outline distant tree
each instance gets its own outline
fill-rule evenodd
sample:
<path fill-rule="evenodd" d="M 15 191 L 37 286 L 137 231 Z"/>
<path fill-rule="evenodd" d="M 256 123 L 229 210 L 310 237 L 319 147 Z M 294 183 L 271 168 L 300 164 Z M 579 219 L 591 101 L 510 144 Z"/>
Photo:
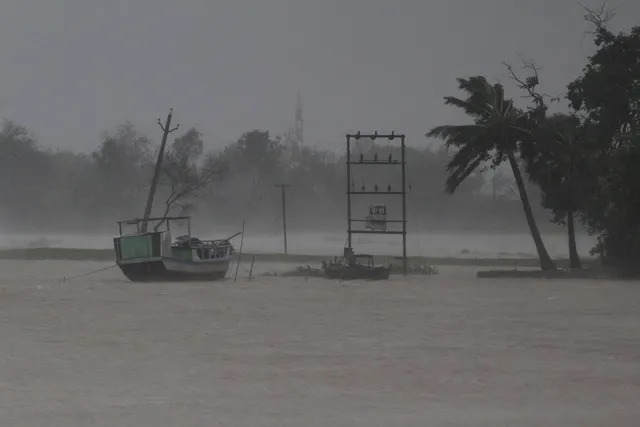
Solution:
<path fill-rule="evenodd" d="M 6 218 L 22 223 L 32 220 L 41 219 L 44 208 L 44 199 L 47 193 L 47 185 L 52 175 L 52 168 L 48 157 L 37 145 L 36 141 L 27 128 L 15 122 L 8 120 L 4 120 L 0 129 L 0 196 L 3 200 L 2 209 Z"/>
<path fill-rule="evenodd" d="M 604 9 L 595 11 L 587 9 L 586 19 L 595 25 L 594 42 L 598 49 L 589 59 L 583 71 L 583 75 L 569 84 L 567 97 L 575 111 L 583 115 L 597 133 L 598 139 L 608 148 L 613 148 L 626 143 L 640 132 L 640 26 L 635 26 L 627 33 L 615 34 L 607 28 L 607 21 L 613 17 L 612 11 Z"/>
<path fill-rule="evenodd" d="M 292 184 L 287 194 L 290 227 L 343 227 L 346 207 L 345 187 L 346 175 L 344 151 L 304 146 L 272 136 L 267 132 L 254 130 L 243 134 L 238 141 L 215 153 L 206 153 L 202 148 L 202 137 L 196 129 L 180 137 L 184 144 L 170 145 L 157 196 L 160 212 L 187 213 L 196 207 L 216 216 L 216 221 L 236 222 L 240 214 L 257 225 L 273 230 L 280 226 L 280 197 L 273 184 L 280 182 Z M 54 216 L 56 229 L 80 226 L 92 231 L 104 226 L 112 230 L 114 220 L 142 213 L 152 174 L 158 148 L 129 121 L 104 134 L 95 151 L 89 154 L 43 149 L 27 129 L 12 122 L 6 122 L 0 133 L 0 195 L 5 201 L 0 207 L 0 219 L 3 225 L 26 228 L 30 230 L 50 228 Z M 453 157 L 453 151 L 443 148 L 407 146 L 408 213 L 410 222 L 423 229 L 464 224 L 470 228 L 483 227 L 488 219 L 483 214 L 491 205 L 489 195 L 483 192 L 484 181 L 481 172 L 472 173 L 457 189 L 454 197 L 447 196 L 441 184 L 446 176 L 446 165 Z M 377 183 L 382 191 L 390 185 L 396 190 L 400 185 L 400 168 L 359 168 L 355 185 L 364 182 L 371 188 Z M 400 159 L 398 143 L 379 142 L 362 148 L 376 151 L 380 155 Z M 512 204 L 500 201 L 496 216 L 511 221 Z M 390 206 L 391 215 L 399 214 L 395 205 Z M 366 210 L 368 200 L 359 198 Z"/>
<path fill-rule="evenodd" d="M 575 216 L 583 208 L 595 185 L 594 176 L 593 152 L 589 146 L 588 133 L 577 116 L 558 114 L 547 118 L 539 127 L 536 134 L 536 140 L 535 153 L 524 154 L 527 161 L 527 171 L 532 180 L 540 186 L 543 195 L 542 202 L 543 206 L 553 212 L 555 222 L 567 226 L 570 264 L 571 268 L 581 268 L 575 237 Z"/>
<path fill-rule="evenodd" d="M 94 186 L 98 191 L 92 192 L 94 210 L 99 211 L 98 206 L 105 205 L 109 207 L 108 212 L 126 205 L 131 210 L 138 211 L 144 204 L 144 190 L 148 187 L 153 164 L 151 142 L 149 138 L 139 132 L 131 122 L 125 122 L 113 132 L 104 134 L 102 143 L 97 151 L 93 153 L 92 158 L 96 174 Z"/>
<path fill-rule="evenodd" d="M 239 209 L 255 211 L 256 206 L 263 203 L 265 195 L 270 193 L 273 189 L 273 184 L 281 180 L 285 171 L 282 165 L 283 148 L 279 140 L 271 137 L 268 131 L 253 130 L 245 133 L 233 144 L 225 148 L 222 156 L 230 171 L 230 175 L 235 184 L 234 188 L 227 191 L 233 191 L 233 196 Z"/>
<path fill-rule="evenodd" d="M 81 220 L 85 225 L 94 221 L 90 207 L 91 194 L 96 193 L 95 172 L 89 155 L 62 150 L 45 152 L 51 167 L 50 179 L 45 183 L 46 195 L 42 198 L 48 212 L 57 215 L 58 224 L 72 225 Z M 74 211 L 69 211 L 72 206 Z M 80 218 L 72 213 L 77 213 Z"/>
<path fill-rule="evenodd" d="M 161 171 L 161 183 L 167 188 L 163 216 L 164 218 L 175 208 L 180 209 L 180 214 L 188 214 L 194 207 L 194 198 L 224 172 L 214 156 L 203 157 L 204 153 L 202 135 L 195 128 L 191 128 L 183 135 L 175 139 L 165 155 Z M 156 229 L 162 224 L 156 224 Z"/>
<path fill-rule="evenodd" d="M 336 159 L 328 153 L 309 147 L 300 146 L 294 143 L 283 148 L 283 159 L 281 163 L 282 181 L 296 184 L 289 189 L 290 198 L 301 203 L 308 205 L 309 201 L 314 201 L 318 197 L 324 197 L 330 191 L 334 190 L 336 182 L 336 171 L 333 163 Z"/>
<path fill-rule="evenodd" d="M 105 133 L 102 142 L 98 151 L 93 154 L 94 160 L 99 169 L 107 173 L 116 173 L 121 174 L 127 172 L 139 171 L 140 167 L 148 166 L 151 162 L 151 142 L 148 137 L 141 134 L 130 121 L 121 125 L 112 133 Z"/>
<path fill-rule="evenodd" d="M 282 147 L 279 141 L 271 138 L 268 131 L 253 130 L 242 135 L 231 149 L 234 151 L 235 159 L 239 166 L 245 167 L 253 170 L 262 175 L 273 172 L 279 165 L 280 156 L 282 153 Z"/>
<path fill-rule="evenodd" d="M 595 11 L 588 11 L 586 19 L 594 25 L 594 40 L 597 50 L 588 60 L 581 76 L 569 84 L 567 96 L 573 108 L 584 120 L 597 144 L 594 164 L 598 166 L 597 183 L 584 209 L 584 218 L 591 232 L 599 235 L 598 244 L 592 252 L 599 255 L 606 263 L 628 271 L 640 272 L 637 260 L 640 255 L 640 171 L 638 167 L 640 154 L 640 26 L 633 27 L 629 32 L 615 34 L 606 27 L 613 14 L 605 9 Z"/>
<path fill-rule="evenodd" d="M 447 166 L 449 175 L 446 181 L 446 190 L 452 194 L 464 180 L 488 161 L 493 168 L 508 160 L 514 176 L 524 211 L 539 257 L 541 268 L 545 270 L 552 270 L 556 267 L 545 247 L 533 214 L 523 178 L 516 155 L 519 149 L 518 143 L 529 136 L 530 131 L 527 115 L 515 107 L 512 100 L 505 98 L 503 86 L 499 84 L 490 85 L 484 77 L 477 76 L 466 79 L 458 78 L 459 88 L 468 94 L 466 98 L 446 97 L 444 103 L 460 108 L 474 120 L 473 124 L 465 125 L 447 125 L 434 128 L 428 132 L 427 137 L 439 137 L 445 141 L 446 146 L 457 150 Z"/>

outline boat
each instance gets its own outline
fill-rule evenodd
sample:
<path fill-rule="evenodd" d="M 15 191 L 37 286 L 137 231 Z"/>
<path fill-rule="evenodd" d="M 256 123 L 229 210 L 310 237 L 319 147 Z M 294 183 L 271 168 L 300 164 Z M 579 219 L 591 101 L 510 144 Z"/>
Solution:
<path fill-rule="evenodd" d="M 326 278 L 330 279 L 353 280 L 388 280 L 391 272 L 391 265 L 387 266 L 381 265 L 375 265 L 373 255 L 367 254 L 354 254 L 352 249 L 345 247 L 344 255 L 340 260 L 336 259 L 328 262 L 322 261 L 322 267 Z"/>
<path fill-rule="evenodd" d="M 116 258 L 116 263 L 127 278 L 132 281 L 188 281 L 193 280 L 202 281 L 223 279 L 226 275 L 230 265 L 234 250 L 230 240 L 241 233 L 237 233 L 229 238 L 217 240 L 204 240 L 191 236 L 191 218 L 186 216 L 150 218 L 168 135 L 179 127 L 171 128 L 172 110 L 170 110 L 164 125 L 157 120 L 164 132 L 148 195 L 143 218 L 118 222 L 119 236 L 113 239 Z M 171 223 L 186 222 L 188 233 L 177 237 L 172 243 Z M 135 232 L 123 234 L 123 226 L 135 226 Z"/>
<path fill-rule="evenodd" d="M 191 225 L 189 216 L 173 217 L 149 218 L 146 221 L 158 223 L 148 232 L 143 232 L 141 226 L 145 219 L 136 219 L 118 222 L 120 232 L 120 236 L 113 238 L 116 257 L 116 263 L 126 277 L 132 281 L 207 281 L 224 279 L 227 273 L 234 253 L 234 248 L 230 240 L 241 233 L 237 233 L 229 238 L 214 240 L 201 240 L 190 235 Z M 171 230 L 171 224 L 179 221 L 187 224 L 188 234 L 179 236 L 172 241 Z M 123 233 L 123 226 L 135 226 L 135 232 L 129 233 Z M 158 227 L 157 224 L 161 224 L 163 228 Z"/>

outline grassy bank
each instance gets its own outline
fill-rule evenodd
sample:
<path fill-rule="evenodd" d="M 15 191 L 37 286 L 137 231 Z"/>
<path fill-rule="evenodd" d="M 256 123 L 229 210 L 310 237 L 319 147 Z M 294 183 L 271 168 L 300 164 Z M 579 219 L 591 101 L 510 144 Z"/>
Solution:
<path fill-rule="evenodd" d="M 0 250 L 0 259 L 39 260 L 65 260 L 88 261 L 114 261 L 114 253 L 113 249 L 84 249 L 62 248 L 35 248 L 31 249 L 10 249 Z M 409 263 L 415 265 L 460 266 L 523 267 L 538 267 L 538 260 L 534 258 L 471 258 L 455 257 L 432 257 L 410 256 Z M 279 253 L 243 253 L 243 260 L 250 260 L 253 256 L 257 262 L 271 262 L 305 264 L 316 264 L 324 260 L 333 259 L 333 255 L 286 255 Z M 376 256 L 376 263 L 389 263 L 400 265 L 402 261 L 398 257 L 388 256 Z M 597 259 L 587 259 L 583 260 L 585 267 L 597 265 Z M 557 259 L 558 267 L 568 267 L 568 259 Z"/>

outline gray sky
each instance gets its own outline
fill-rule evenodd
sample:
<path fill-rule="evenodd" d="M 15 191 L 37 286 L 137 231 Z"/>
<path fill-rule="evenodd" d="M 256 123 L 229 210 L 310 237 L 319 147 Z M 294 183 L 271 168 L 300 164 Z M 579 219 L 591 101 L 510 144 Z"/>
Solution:
<path fill-rule="evenodd" d="M 296 90 L 302 91 L 305 117 L 305 137 L 308 144 L 330 147 L 343 141 L 344 132 L 358 130 L 405 131 L 413 144 L 424 141 L 423 133 L 430 127 L 460 118 L 442 103 L 442 96 L 456 94 L 455 77 L 483 74 L 493 79 L 504 78 L 503 59 L 517 64 L 518 52 L 544 67 L 540 75 L 547 91 L 557 94 L 582 68 L 585 56 L 593 50 L 578 2 L 571 0 L 134 0 L 1 0 L 0 5 L 0 51 L 3 59 L 0 77 L 0 115 L 18 121 L 32 129 L 43 145 L 87 151 L 98 146 L 100 134 L 129 118 L 153 139 L 160 139 L 156 121 L 171 105 L 183 127 L 195 125 L 219 145 L 235 140 L 242 132 L 256 128 L 280 133 L 293 124 Z M 615 0 L 619 11 L 614 27 L 626 29 L 640 18 L 640 3 L 636 0 Z M 600 2 L 584 0 L 589 6 Z"/>

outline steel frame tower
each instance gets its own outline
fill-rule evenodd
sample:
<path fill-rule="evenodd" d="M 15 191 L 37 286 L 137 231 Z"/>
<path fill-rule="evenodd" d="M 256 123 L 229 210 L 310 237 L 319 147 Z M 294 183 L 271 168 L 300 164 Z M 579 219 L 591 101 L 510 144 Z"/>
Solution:
<path fill-rule="evenodd" d="M 402 235 L 402 246 L 403 274 L 407 275 L 407 257 L 406 238 L 407 234 L 406 227 L 407 223 L 406 218 L 406 171 L 405 142 L 406 138 L 404 134 L 379 134 L 376 132 L 373 134 L 361 134 L 359 130 L 356 134 L 346 134 L 346 140 L 347 148 L 346 153 L 347 175 L 347 191 L 348 247 L 351 252 L 352 248 L 352 234 L 385 234 Z M 352 218 L 351 197 L 356 195 L 392 195 L 401 196 L 402 210 L 402 220 L 385 220 L 386 223 L 402 223 L 402 231 L 360 230 L 352 230 L 352 223 L 357 222 L 366 222 L 366 219 Z M 401 191 L 356 191 L 352 188 L 351 177 L 351 167 L 355 165 L 365 166 L 400 166 L 402 171 L 401 180 Z M 377 157 L 372 160 L 365 160 L 361 157 L 358 161 L 352 161 L 351 156 L 351 139 L 358 140 L 362 138 L 369 139 L 374 141 L 378 138 L 387 138 L 390 142 L 399 137 L 401 146 L 401 157 L 400 161 L 392 160 L 378 160 Z"/>

